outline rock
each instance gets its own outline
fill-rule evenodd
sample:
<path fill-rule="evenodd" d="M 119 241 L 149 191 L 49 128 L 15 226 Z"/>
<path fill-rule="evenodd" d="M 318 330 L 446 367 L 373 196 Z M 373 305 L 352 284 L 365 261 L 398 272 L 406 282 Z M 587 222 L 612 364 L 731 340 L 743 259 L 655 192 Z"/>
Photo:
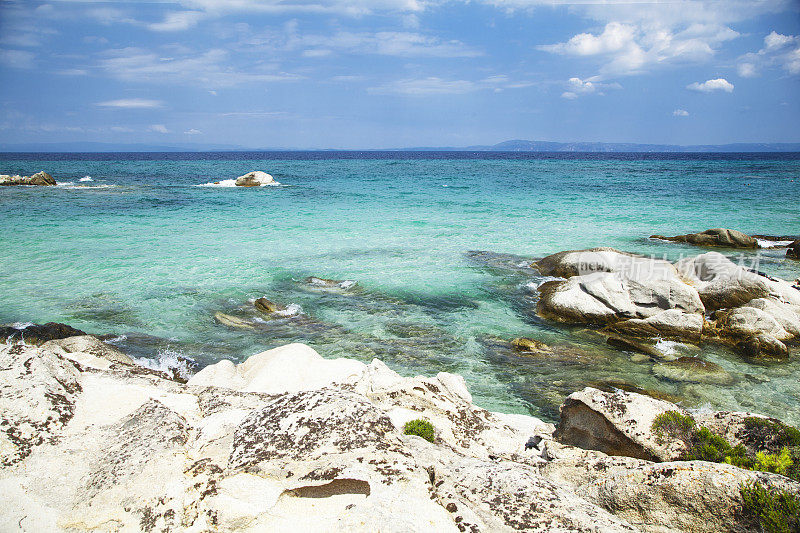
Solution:
<path fill-rule="evenodd" d="M 57 184 L 54 178 L 45 172 L 41 171 L 31 176 L 22 176 L 16 175 L 12 176 L 8 175 L 0 175 L 0 186 L 22 185 L 41 186 L 55 186 Z"/>
<path fill-rule="evenodd" d="M 42 325 L 36 324 L 26 324 L 7 326 L 0 326 L 0 340 L 7 342 L 12 342 L 21 341 L 27 344 L 39 345 L 48 341 L 70 337 L 87 335 L 82 331 L 65 324 L 50 322 Z"/>
<path fill-rule="evenodd" d="M 279 185 L 279 183 L 274 180 L 273 176 L 262 171 L 255 171 L 236 178 L 235 185 L 243 187 L 250 187 L 270 185 Z"/>
<path fill-rule="evenodd" d="M 517 355 L 530 358 L 539 358 L 546 361 L 570 364 L 579 364 L 584 365 L 596 364 L 606 358 L 602 353 L 585 350 L 572 346 L 550 346 L 540 341 L 523 337 L 514 339 L 511 342 L 512 347 Z"/>
<path fill-rule="evenodd" d="M 685 280 L 698 290 L 700 297 L 708 311 L 741 306 L 754 299 L 772 296 L 786 303 L 800 306 L 800 292 L 785 281 L 764 276 L 736 264 L 718 252 L 710 252 L 690 258 L 686 258 L 676 263 L 676 267 Z"/>
<path fill-rule="evenodd" d="M 523 352 L 550 351 L 550 347 L 546 344 L 540 341 L 533 339 L 521 337 L 523 338 L 516 338 L 511 341 L 512 346 L 517 350 Z"/>
<path fill-rule="evenodd" d="M 750 305 L 716 313 L 716 328 L 720 335 L 738 339 L 745 339 L 762 334 L 766 334 L 780 341 L 791 339 L 793 335 L 784 329 L 771 313 L 757 307 L 751 307 Z"/>
<path fill-rule="evenodd" d="M 98 363 L 98 359 L 112 364 L 131 365 L 135 364 L 131 358 L 110 345 L 91 335 L 84 335 L 49 341 L 41 345 L 42 350 L 49 350 L 88 366 L 108 368 L 108 364 Z M 77 354 L 84 354 L 90 357 L 82 357 Z"/>
<path fill-rule="evenodd" d="M 254 325 L 246 320 L 235 316 L 226 314 L 221 312 L 214 313 L 214 320 L 223 325 L 236 329 L 252 330 L 256 329 Z"/>
<path fill-rule="evenodd" d="M 740 353 L 751 359 L 767 359 L 786 360 L 789 356 L 789 351 L 786 345 L 771 335 L 765 334 L 759 334 L 746 339 L 737 343 L 736 347 Z"/>
<path fill-rule="evenodd" d="M 273 314 L 286 309 L 271 301 L 264 297 L 254 300 L 254 306 L 260 311 L 266 314 Z"/>
<path fill-rule="evenodd" d="M 787 247 L 786 256 L 788 258 L 800 260 L 800 240 L 795 240 Z"/>
<path fill-rule="evenodd" d="M 593 489 L 587 499 L 603 502 L 605 508 L 613 511 L 615 515 L 646 531 L 718 531 L 722 532 L 751 531 L 753 526 L 739 512 L 742 507 L 741 485 L 756 481 L 772 489 L 787 490 L 795 494 L 800 494 L 800 485 L 781 475 L 744 470 L 730 465 L 700 461 L 688 461 L 645 465 L 611 471 Z"/>
<path fill-rule="evenodd" d="M 609 326 L 608 330 L 630 336 L 644 338 L 662 338 L 693 342 L 699 342 L 702 334 L 704 320 L 702 314 L 687 313 L 677 309 L 668 309 L 644 319 L 630 319 L 617 322 Z"/>
<path fill-rule="evenodd" d="M 536 269 L 544 276 L 550 276 L 567 278 L 599 272 L 615 273 L 621 273 L 628 277 L 637 277 L 651 274 L 655 277 L 661 279 L 674 276 L 676 270 L 670 262 L 662 260 L 656 260 L 607 247 L 590 249 L 563 251 L 546 257 L 535 262 L 531 266 Z"/>
<path fill-rule="evenodd" d="M 616 336 L 609 336 L 606 341 L 608 345 L 621 350 L 641 353 L 656 359 L 662 359 L 666 356 L 661 351 L 657 349 L 655 345 L 644 343 L 633 339 Z"/>
<path fill-rule="evenodd" d="M 653 373 L 658 377 L 674 381 L 698 383 L 704 383 L 718 385 L 729 385 L 735 382 L 735 378 L 720 366 L 714 363 L 705 361 L 695 357 L 681 357 L 676 360 L 658 363 L 653 368 Z"/>
<path fill-rule="evenodd" d="M 620 379 L 613 378 L 605 380 L 588 382 L 587 386 L 598 389 L 604 392 L 612 393 L 618 391 L 630 392 L 644 395 L 675 404 L 681 403 L 684 399 L 675 395 L 652 389 L 646 389 Z"/>
<path fill-rule="evenodd" d="M 273 394 L 315 389 L 337 382 L 341 383 L 354 382 L 364 371 L 367 365 L 350 359 L 340 359 L 330 360 L 324 359 L 314 350 L 304 344 L 290 344 L 251 356 L 244 362 L 237 365 L 227 360 L 205 367 L 189 380 L 188 384 L 194 386 L 216 386 L 241 391 Z"/>
<path fill-rule="evenodd" d="M 651 427 L 656 416 L 668 411 L 683 410 L 671 403 L 639 394 L 620 391 L 606 392 L 588 387 L 581 391 L 568 395 L 561 407 L 561 418 L 554 435 L 559 442 L 591 450 L 596 450 L 609 455 L 624 456 L 651 461 L 664 461 L 677 459 L 685 449 L 683 442 L 664 442 L 656 436 Z"/>
<path fill-rule="evenodd" d="M 564 274 L 581 271 L 590 273 L 580 275 L 574 274 L 564 281 L 550 281 L 539 286 L 540 298 L 538 304 L 538 313 L 543 317 L 562 321 L 589 324 L 609 324 L 625 319 L 651 317 L 665 310 L 673 309 L 692 314 L 702 314 L 704 309 L 696 290 L 682 281 L 673 266 L 667 262 L 632 256 L 609 249 L 599 249 L 602 251 L 566 252 L 558 258 L 551 256 L 540 261 L 537 265 L 546 265 L 545 272 L 555 271 Z"/>
<path fill-rule="evenodd" d="M 657 235 L 650 236 L 652 238 L 677 242 L 682 242 L 700 246 L 714 246 L 736 248 L 745 248 L 749 249 L 758 248 L 758 244 L 755 238 L 735 230 L 720 228 L 713 228 L 700 233 L 689 234 L 672 237 L 668 237 Z"/>

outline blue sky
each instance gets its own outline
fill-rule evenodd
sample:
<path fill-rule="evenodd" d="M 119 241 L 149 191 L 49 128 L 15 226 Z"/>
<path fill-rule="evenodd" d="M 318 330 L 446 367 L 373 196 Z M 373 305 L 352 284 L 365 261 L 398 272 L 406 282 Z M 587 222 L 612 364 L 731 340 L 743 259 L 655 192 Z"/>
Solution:
<path fill-rule="evenodd" d="M 233 144 L 246 147 L 363 148 L 489 144 L 511 139 L 689 144 L 741 142 L 800 142 L 800 2 L 794 0 L 559 1 L 555 0 L 191 0 L 144 2 L 0 1 L 0 142 L 73 142 Z"/>

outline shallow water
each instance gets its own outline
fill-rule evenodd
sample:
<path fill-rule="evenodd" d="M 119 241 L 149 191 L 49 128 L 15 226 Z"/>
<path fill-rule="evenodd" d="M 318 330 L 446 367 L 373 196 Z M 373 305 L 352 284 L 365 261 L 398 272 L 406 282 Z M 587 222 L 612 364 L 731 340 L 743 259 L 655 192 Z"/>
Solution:
<path fill-rule="evenodd" d="M 318 152 L 242 154 L 0 154 L 0 172 L 29 174 L 44 168 L 65 185 L 54 188 L 0 188 L 2 234 L 0 322 L 62 321 L 89 332 L 126 336 L 115 342 L 143 357 L 186 355 L 205 365 L 224 357 L 241 360 L 258 351 L 294 341 L 307 342 L 326 357 L 380 358 L 403 374 L 433 374 L 441 370 L 464 374 L 477 403 L 491 409 L 554 418 L 563 396 L 587 384 L 618 380 L 681 397 L 687 406 L 753 410 L 800 423 L 800 389 L 797 351 L 788 363 L 755 367 L 723 349 L 702 346 L 703 356 L 729 370 L 737 381 L 730 386 L 677 383 L 656 378 L 650 362 L 633 363 L 629 354 L 606 347 L 600 337 L 581 328 L 559 328 L 534 316 L 536 292 L 526 286 L 541 279 L 524 266 L 530 259 L 565 249 L 605 246 L 677 259 L 703 250 L 646 238 L 655 233 L 668 235 L 726 226 L 754 234 L 800 235 L 800 155 L 683 155 L 359 153 Z M 259 317 L 248 300 L 264 295 L 281 305 L 299 304 L 302 315 L 253 323 L 255 329 L 235 330 L 214 321 L 216 311 L 252 320 Z M 545 360 L 513 356 L 505 342 L 520 335 L 583 350 L 580 356 Z M 284 186 L 242 189 L 197 186 L 234 177 L 253 170 L 269 171 Z M 783 259 L 783 249 L 761 251 L 758 269 L 791 280 L 800 276 L 800 262 Z M 308 276 L 359 281 L 350 291 L 326 290 L 303 283 Z"/>

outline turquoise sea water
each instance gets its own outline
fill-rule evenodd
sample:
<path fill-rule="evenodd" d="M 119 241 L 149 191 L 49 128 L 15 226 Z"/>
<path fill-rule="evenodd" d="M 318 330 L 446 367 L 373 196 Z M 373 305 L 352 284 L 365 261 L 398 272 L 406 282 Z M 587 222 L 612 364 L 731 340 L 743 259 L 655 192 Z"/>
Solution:
<path fill-rule="evenodd" d="M 254 353 L 293 341 L 307 342 L 326 357 L 380 358 L 402 374 L 432 374 L 444 370 L 464 375 L 477 403 L 490 409 L 532 414 L 553 420 L 563 396 L 586 385 L 615 379 L 678 396 L 689 406 L 752 410 L 800 423 L 800 363 L 795 350 L 791 362 L 757 367 L 720 348 L 702 346 L 703 357 L 730 370 L 737 382 L 726 387 L 659 380 L 652 372 L 653 362 L 631 362 L 629 354 L 606 348 L 601 337 L 583 329 L 558 327 L 535 317 L 535 292 L 525 286 L 540 279 L 526 265 L 529 260 L 562 250 L 602 246 L 678 259 L 704 250 L 646 239 L 653 233 L 669 235 L 726 226 L 753 234 L 800 235 L 800 155 L 668 155 L 401 153 L 313 153 L 151 154 L 0 154 L 0 173 L 50 172 L 63 185 L 52 188 L 1 188 L 0 323 L 60 321 L 92 333 L 124 335 L 115 342 L 141 356 L 159 360 L 180 353 L 206 365 L 221 358 L 241 360 Z M 584 351 L 580 357 L 548 360 L 515 357 L 504 342 L 522 335 Z M 284 186 L 256 188 L 197 187 L 204 183 L 233 178 L 252 170 L 267 170 Z M 262 321 L 248 301 L 259 296 L 302 307 L 302 315 Z M 783 258 L 783 250 L 761 252 L 759 269 L 790 280 L 800 276 L 800 263 Z M 309 276 L 359 281 L 350 291 L 327 291 L 310 287 L 302 280 Z M 218 324 L 213 317 L 217 311 L 249 320 L 255 329 L 237 330 Z"/>

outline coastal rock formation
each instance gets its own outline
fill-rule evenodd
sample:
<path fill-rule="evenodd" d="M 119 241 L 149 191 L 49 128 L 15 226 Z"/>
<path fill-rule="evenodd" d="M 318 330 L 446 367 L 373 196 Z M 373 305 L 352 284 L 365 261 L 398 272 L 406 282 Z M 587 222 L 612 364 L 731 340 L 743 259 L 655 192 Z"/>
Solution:
<path fill-rule="evenodd" d="M 57 185 L 56 180 L 50 175 L 43 171 L 37 173 L 30 176 L 10 175 L 0 175 L 0 186 L 26 185 L 35 186 L 53 186 Z"/>
<path fill-rule="evenodd" d="M 716 363 L 705 361 L 696 357 L 681 357 L 673 361 L 660 362 L 654 366 L 653 373 L 657 376 L 668 380 L 684 382 L 701 383 L 716 385 L 731 385 L 735 380 L 733 376 Z"/>
<path fill-rule="evenodd" d="M 695 343 L 711 340 L 730 346 L 748 357 L 785 359 L 789 353 L 785 343 L 800 340 L 800 290 L 788 282 L 749 269 L 737 264 L 718 252 L 711 252 L 683 259 L 673 265 L 665 261 L 641 257 L 607 248 L 561 252 L 547 257 L 531 265 L 545 275 L 557 275 L 567 279 L 548 281 L 539 286 L 538 315 L 561 322 L 601 326 L 604 333 L 611 334 L 608 344 L 657 356 L 650 350 L 637 349 L 638 339 L 669 339 Z M 660 377 L 668 378 L 666 370 Z"/>
<path fill-rule="evenodd" d="M 9 342 L 23 341 L 27 344 L 39 345 L 52 340 L 76 336 L 85 335 L 85 332 L 61 323 L 50 322 L 42 325 L 36 324 L 16 324 L 8 326 L 0 326 L 0 341 Z"/>
<path fill-rule="evenodd" d="M 129 358 L 95 338 L 86 336 L 53 341 L 42 346 L 0 345 L 0 530 L 72 531 L 89 529 L 151 531 L 260 530 L 431 531 L 592 531 L 745 530 L 748 526 L 736 511 L 742 508 L 739 483 L 755 479 L 764 485 L 800 494 L 800 485 L 776 474 L 751 472 L 729 465 L 700 462 L 655 463 L 650 460 L 674 458 L 681 446 L 657 442 L 650 425 L 658 413 L 680 409 L 672 404 L 633 393 L 586 390 L 572 395 L 562 408 L 563 419 L 553 441 L 554 427 L 533 417 L 490 412 L 475 406 L 461 376 L 440 372 L 436 377 L 403 378 L 376 359 L 369 365 L 349 359 L 325 360 L 308 346 L 293 344 L 258 354 L 238 365 L 225 360 L 206 368 L 183 385 L 132 363 Z M 402 432 L 405 422 L 421 418 L 431 421 L 435 430 L 434 443 Z M 735 413 L 717 418 L 718 427 L 741 434 Z M 567 445 L 570 440 L 588 449 Z"/>
<path fill-rule="evenodd" d="M 665 335 L 691 338 L 699 336 L 704 308 L 696 290 L 684 282 L 673 265 L 666 261 L 642 257 L 608 248 L 563 252 L 546 257 L 532 265 L 546 276 L 556 275 L 567 279 L 547 282 L 539 286 L 540 298 L 538 304 L 539 314 L 543 317 L 561 321 L 585 324 L 612 324 L 631 319 L 652 319 L 645 325 L 637 323 L 628 324 L 632 328 L 641 327 L 660 332 L 662 328 Z M 674 311 L 669 315 L 661 315 L 666 310 Z M 683 317 L 684 314 L 698 317 Z"/>
<path fill-rule="evenodd" d="M 694 233 L 669 237 L 658 235 L 652 235 L 651 238 L 676 242 L 688 243 L 699 246 L 710 246 L 751 249 L 758 248 L 757 240 L 751 236 L 735 230 L 720 228 L 715 228 L 698 233 Z"/>
<path fill-rule="evenodd" d="M 236 186 L 247 187 L 253 187 L 269 185 L 279 185 L 279 183 L 274 180 L 273 176 L 262 171 L 254 171 L 236 178 L 235 183 Z"/>

